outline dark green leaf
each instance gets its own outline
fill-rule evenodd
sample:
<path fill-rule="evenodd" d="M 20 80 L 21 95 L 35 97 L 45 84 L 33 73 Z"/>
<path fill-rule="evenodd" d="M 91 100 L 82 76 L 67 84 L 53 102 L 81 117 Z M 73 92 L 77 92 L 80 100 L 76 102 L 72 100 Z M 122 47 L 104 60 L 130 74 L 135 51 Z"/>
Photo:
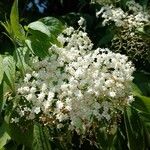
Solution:
<path fill-rule="evenodd" d="M 150 113 L 150 97 L 143 96 L 141 95 L 137 95 L 137 97 L 139 97 L 145 105 L 145 106 L 147 109 L 147 111 L 148 109 Z"/>
<path fill-rule="evenodd" d="M 1 55 L 0 56 L 0 84 L 1 84 L 3 77 L 4 72 L 3 68 L 3 64 L 2 66 L 3 62 L 2 64 L 3 60 L 3 59 Z"/>
<path fill-rule="evenodd" d="M 148 96 L 150 96 L 150 74 L 149 74 L 145 72 L 135 72 L 134 75 L 134 82 L 141 91 L 143 94 L 143 95 Z"/>
<path fill-rule="evenodd" d="M 38 31 L 35 31 L 35 33 L 31 35 L 29 40 L 26 40 L 26 43 L 30 50 L 31 50 L 38 56 L 42 58 L 43 58 L 49 55 L 48 49 L 50 48 L 51 44 L 51 39 L 46 35 Z"/>
<path fill-rule="evenodd" d="M 7 143 L 10 139 L 10 137 L 6 131 L 5 125 L 7 124 L 3 123 L 0 127 L 0 149 L 2 149 Z"/>
<path fill-rule="evenodd" d="M 144 33 L 148 34 L 150 37 L 150 25 L 148 24 L 143 27 Z"/>
<path fill-rule="evenodd" d="M 128 146 L 130 150 L 145 150 L 145 146 L 144 131 L 142 123 L 136 110 L 135 110 L 131 108 L 127 108 L 125 111 L 124 116 L 125 127 L 128 141 Z M 136 144 L 139 143 L 141 144 Z"/>
<path fill-rule="evenodd" d="M 101 39 L 98 44 L 100 46 L 102 46 L 109 43 L 113 38 L 114 37 L 114 33 L 110 31 L 107 31 L 106 33 Z"/>
<path fill-rule="evenodd" d="M 20 125 L 13 123 L 9 123 L 8 126 L 8 130 L 7 128 L 8 133 L 15 142 L 17 142 L 17 144 L 23 144 L 28 147 L 30 148 L 32 144 L 33 138 L 33 125 L 31 125 L 27 123 L 26 125 L 24 124 Z M 13 117 L 13 115 L 10 116 Z"/>
<path fill-rule="evenodd" d="M 48 131 L 46 131 L 46 128 L 39 125 L 34 125 L 34 136 L 33 140 L 34 138 L 33 145 L 32 146 L 33 150 L 51 150 L 51 147 L 49 139 L 50 139 L 49 134 L 48 136 Z"/>

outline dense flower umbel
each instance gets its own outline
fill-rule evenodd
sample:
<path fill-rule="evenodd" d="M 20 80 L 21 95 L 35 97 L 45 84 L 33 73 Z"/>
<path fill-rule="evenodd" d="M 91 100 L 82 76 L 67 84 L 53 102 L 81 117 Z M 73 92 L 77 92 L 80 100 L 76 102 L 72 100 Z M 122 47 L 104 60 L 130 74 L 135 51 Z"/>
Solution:
<path fill-rule="evenodd" d="M 115 23 L 115 26 L 120 27 L 129 27 L 130 30 L 134 29 L 132 28 L 137 28 L 143 26 L 144 24 L 149 22 L 150 16 L 148 13 L 149 12 L 144 11 L 142 6 L 137 3 L 134 2 L 136 1 L 130 0 L 132 1 L 128 1 L 126 4 L 128 8 L 128 10 L 129 11 L 125 12 L 120 8 L 121 7 L 117 8 L 112 5 L 107 5 L 102 7 L 100 11 L 97 12 L 97 16 L 98 18 L 100 14 L 103 19 L 104 17 L 103 25 L 109 24 L 113 22 Z"/>
<path fill-rule="evenodd" d="M 128 62 L 127 57 L 118 53 L 114 53 L 107 49 L 103 49 L 99 48 L 95 50 L 91 50 L 93 45 L 85 32 L 79 30 L 75 30 L 71 27 L 68 27 L 58 38 L 58 39 L 62 46 L 60 47 L 54 45 L 49 49 L 51 56 L 39 62 L 35 63 L 35 69 L 33 72 L 26 74 L 22 84 L 16 92 L 21 96 L 23 100 L 18 107 L 17 110 L 20 119 L 23 118 L 27 120 L 35 120 L 43 123 L 46 125 L 56 125 L 57 128 L 62 128 L 67 125 L 69 130 L 76 130 L 79 134 L 83 134 L 88 131 L 91 126 L 93 126 L 94 122 L 106 122 L 106 124 L 110 123 L 112 119 L 116 116 L 117 112 L 123 112 L 124 107 L 128 106 L 134 99 L 131 93 L 131 83 L 133 78 L 132 75 L 134 68 L 130 62 Z"/>
<path fill-rule="evenodd" d="M 142 35 L 138 33 L 138 29 L 143 27 L 144 25 L 149 23 L 150 19 L 150 14 L 146 11 L 145 11 L 141 5 L 132 0 L 131 0 L 126 3 L 128 10 L 129 11 L 125 12 L 120 8 L 117 8 L 111 5 L 112 6 L 105 6 L 98 12 L 97 13 L 98 17 L 101 13 L 102 18 L 104 18 L 103 24 L 104 26 L 113 23 L 115 24 L 114 29 L 116 32 L 116 34 L 109 45 L 109 48 L 114 52 L 118 52 L 124 54 L 126 54 L 131 59 L 133 63 L 135 63 L 139 70 L 139 66 L 141 67 L 140 69 L 148 63 L 150 62 L 150 55 L 149 40 L 146 40 L 148 39 L 142 37 Z M 140 63 L 141 65 L 138 64 Z"/>

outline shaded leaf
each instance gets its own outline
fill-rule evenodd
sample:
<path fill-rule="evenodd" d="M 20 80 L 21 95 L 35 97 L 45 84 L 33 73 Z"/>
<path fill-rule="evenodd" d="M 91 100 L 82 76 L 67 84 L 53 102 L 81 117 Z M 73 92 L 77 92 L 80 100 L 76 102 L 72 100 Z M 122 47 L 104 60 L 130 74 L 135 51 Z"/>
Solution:
<path fill-rule="evenodd" d="M 22 144 L 28 147 L 29 148 L 31 147 L 33 139 L 33 125 L 27 124 L 28 125 L 22 124 L 21 126 L 17 124 L 13 123 L 9 123 L 7 129 L 8 134 L 9 134 L 14 141 L 18 143 L 16 144 Z M 13 117 L 13 114 L 10 116 Z"/>
<path fill-rule="evenodd" d="M 145 150 L 145 146 L 144 131 L 142 123 L 136 110 L 135 110 L 131 108 L 127 108 L 125 111 L 124 116 L 125 127 L 128 141 L 128 146 L 130 150 Z M 136 144 L 139 143 L 141 144 Z"/>
<path fill-rule="evenodd" d="M 0 56 L 0 85 L 2 82 L 4 72 L 3 67 L 3 62 L 2 64 L 3 60 L 3 59 L 1 55 Z"/>
<path fill-rule="evenodd" d="M 0 149 L 2 149 L 7 143 L 10 139 L 10 137 L 6 131 L 5 124 L 4 122 L 0 127 Z"/>
<path fill-rule="evenodd" d="M 145 106 L 147 109 L 147 111 L 148 109 L 150 113 L 150 97 L 143 96 L 141 95 L 137 95 L 137 97 L 139 97 L 145 105 Z"/>
<path fill-rule="evenodd" d="M 98 44 L 100 46 L 102 46 L 109 43 L 113 38 L 114 37 L 114 33 L 110 31 L 107 31 L 105 35 L 101 38 Z"/>
<path fill-rule="evenodd" d="M 35 32 L 35 33 L 30 36 L 29 40 L 26 40 L 26 43 L 30 50 L 36 54 L 38 56 L 42 58 L 43 58 L 49 55 L 48 49 L 49 49 L 51 45 L 51 41 L 49 37 L 46 35 L 38 31 Z"/>
<path fill-rule="evenodd" d="M 34 138 L 33 145 L 32 146 L 33 150 L 51 150 L 51 147 L 49 139 L 50 138 L 47 131 L 46 132 L 45 128 L 39 125 L 34 125 L 34 136 L 33 140 Z"/>

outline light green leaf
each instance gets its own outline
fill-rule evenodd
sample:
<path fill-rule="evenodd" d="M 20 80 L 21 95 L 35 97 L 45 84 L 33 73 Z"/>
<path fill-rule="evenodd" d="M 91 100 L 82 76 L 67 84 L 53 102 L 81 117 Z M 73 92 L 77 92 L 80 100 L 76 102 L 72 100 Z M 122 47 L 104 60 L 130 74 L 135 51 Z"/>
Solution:
<path fill-rule="evenodd" d="M 142 93 L 142 92 L 138 87 L 136 84 L 132 83 L 132 94 L 135 96 L 143 94 Z"/>
<path fill-rule="evenodd" d="M 26 70 L 30 68 L 28 64 L 29 64 L 29 53 L 27 47 L 21 47 L 17 48 L 14 52 L 14 57 L 16 64 L 17 67 L 20 71 L 23 77 L 24 75 Z M 26 60 L 27 58 L 28 62 Z"/>
<path fill-rule="evenodd" d="M 147 109 L 147 111 L 148 109 L 150 113 L 150 97 L 143 96 L 141 95 L 137 95 L 137 97 L 139 97 L 145 105 L 145 106 Z"/>
<path fill-rule="evenodd" d="M 15 91 L 15 77 L 16 69 L 15 62 L 12 56 L 7 56 L 5 57 L 4 57 L 3 61 L 4 75 L 4 79 L 7 84 L 11 89 L 14 93 Z"/>
<path fill-rule="evenodd" d="M 25 39 L 24 31 L 23 28 L 19 23 L 19 17 L 18 4 L 18 0 L 14 0 L 14 2 L 11 10 L 10 19 L 11 26 L 13 33 L 15 37 L 16 38 L 21 41 L 24 41 Z"/>
<path fill-rule="evenodd" d="M 2 64 L 3 60 L 3 59 L 1 55 L 0 56 L 0 85 L 2 83 L 3 75 L 4 74 L 3 65 L 2 66 L 3 62 Z"/>
<path fill-rule="evenodd" d="M 61 21 L 60 22 L 57 18 L 51 17 L 46 17 L 42 18 L 38 21 L 40 21 L 47 26 L 47 27 L 51 34 L 55 35 L 55 36 L 61 33 L 64 28 L 64 26 Z"/>
<path fill-rule="evenodd" d="M 56 36 L 57 35 L 62 32 L 62 31 L 64 28 L 63 24 L 57 19 L 53 17 L 47 17 L 43 18 L 37 21 L 33 22 L 28 25 L 29 31 L 30 29 L 33 30 L 38 31 L 43 33 L 47 35 L 47 36 L 51 36 L 52 34 Z"/>
<path fill-rule="evenodd" d="M 4 122 L 1 127 L 0 125 L 0 149 L 2 149 L 7 143 L 10 139 L 10 137 L 6 131 L 5 124 Z"/>
<path fill-rule="evenodd" d="M 28 28 L 34 30 L 39 31 L 49 36 L 50 36 L 50 32 L 48 28 L 45 24 L 40 21 L 36 21 L 31 23 L 28 25 Z"/>

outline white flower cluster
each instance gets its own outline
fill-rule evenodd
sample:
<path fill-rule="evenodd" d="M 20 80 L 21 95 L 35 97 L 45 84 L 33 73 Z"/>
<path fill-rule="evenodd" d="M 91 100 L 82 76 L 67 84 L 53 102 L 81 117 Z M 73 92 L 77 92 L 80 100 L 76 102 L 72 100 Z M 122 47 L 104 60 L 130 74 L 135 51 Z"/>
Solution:
<path fill-rule="evenodd" d="M 111 23 L 109 22 L 114 22 L 116 26 L 120 26 L 119 27 L 123 25 L 124 22 L 123 21 L 124 17 L 125 19 L 127 15 L 121 8 L 116 8 L 112 5 L 108 6 L 110 5 L 105 5 L 107 6 L 103 6 L 100 11 L 97 12 L 96 15 L 98 18 L 100 14 L 101 16 L 102 14 L 102 18 L 104 18 L 103 25 L 106 26 L 104 25 Z"/>
<path fill-rule="evenodd" d="M 73 29 L 72 27 L 68 27 L 58 38 L 62 46 L 60 47 L 53 45 L 50 49 L 51 56 L 50 57 L 36 63 L 34 71 L 25 75 L 22 85 L 19 85 L 17 92 L 22 98 L 22 100 L 17 108 L 18 116 L 27 120 L 34 120 L 43 121 L 44 124 L 51 124 L 56 125 L 59 129 L 68 124 L 69 130 L 75 130 L 81 134 L 85 133 L 93 124 L 95 122 L 109 122 L 116 114 L 118 110 L 122 112 L 124 108 L 130 104 L 134 100 L 131 91 L 132 74 L 134 70 L 134 68 L 130 62 L 128 62 L 127 57 L 118 53 L 114 53 L 106 49 L 99 48 L 95 50 L 91 50 L 93 45 L 85 32 Z"/>
<path fill-rule="evenodd" d="M 144 23 L 148 23 L 149 21 L 150 16 L 147 12 L 143 10 L 142 6 L 135 2 L 136 1 L 130 0 L 132 1 L 128 1 L 126 4 L 128 8 L 128 12 L 124 12 L 121 8 L 116 8 L 112 5 L 107 5 L 102 7 L 101 10 L 96 13 L 97 17 L 100 15 L 104 18 L 103 24 L 105 27 L 105 25 L 110 23 L 113 22 L 115 23 L 115 26 L 120 27 L 129 26 L 129 28 L 135 28 L 140 27 L 144 25 Z"/>

